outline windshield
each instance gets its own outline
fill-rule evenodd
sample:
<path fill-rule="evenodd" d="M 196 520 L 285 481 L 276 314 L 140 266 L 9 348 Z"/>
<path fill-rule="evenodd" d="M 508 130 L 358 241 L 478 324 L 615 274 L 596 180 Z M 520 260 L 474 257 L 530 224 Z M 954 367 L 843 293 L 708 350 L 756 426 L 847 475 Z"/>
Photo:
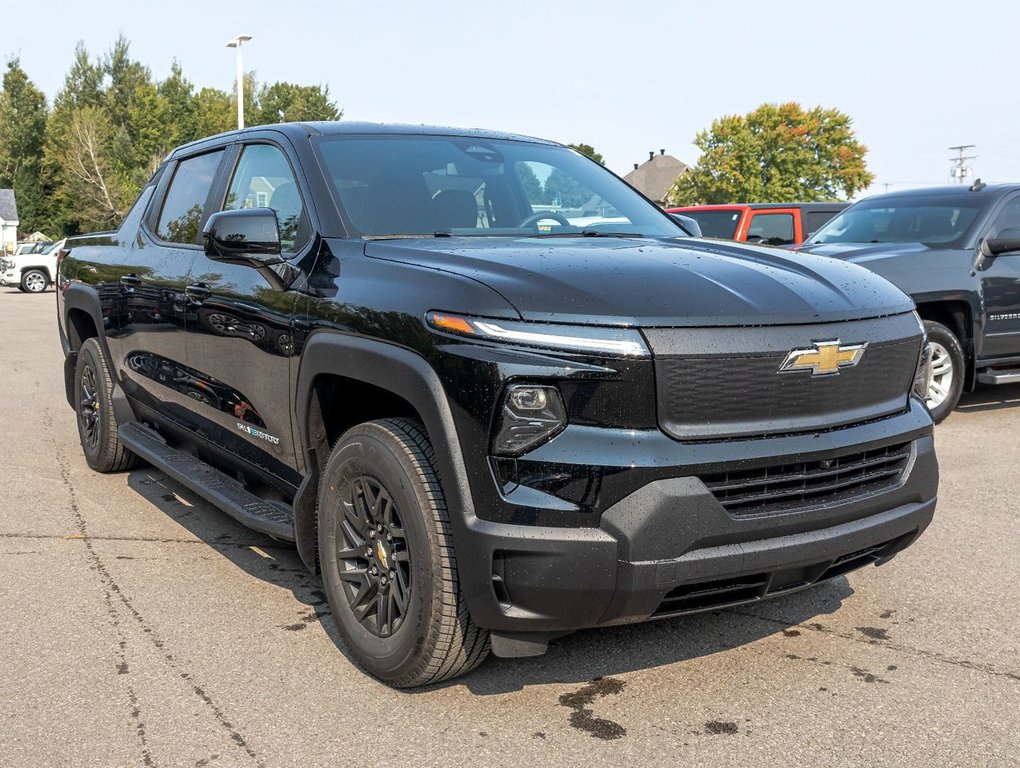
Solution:
<path fill-rule="evenodd" d="M 915 197 L 902 196 L 864 200 L 843 211 L 820 229 L 808 240 L 808 244 L 837 243 L 883 243 L 914 242 L 951 248 L 962 241 L 988 198 L 968 193 L 958 195 L 919 195 Z"/>
<path fill-rule="evenodd" d="M 357 232 L 368 237 L 468 235 L 473 236 L 573 236 L 623 235 L 663 237 L 678 237 L 687 235 L 674 220 L 596 163 L 564 147 L 521 141 L 451 136 L 416 135 L 350 136 L 320 136 L 316 141 L 318 154 L 343 208 Z"/>
<path fill-rule="evenodd" d="M 696 220 L 701 228 L 702 236 L 707 237 L 725 239 L 734 239 L 740 217 L 740 211 L 728 210 L 686 210 L 679 212 Z"/>

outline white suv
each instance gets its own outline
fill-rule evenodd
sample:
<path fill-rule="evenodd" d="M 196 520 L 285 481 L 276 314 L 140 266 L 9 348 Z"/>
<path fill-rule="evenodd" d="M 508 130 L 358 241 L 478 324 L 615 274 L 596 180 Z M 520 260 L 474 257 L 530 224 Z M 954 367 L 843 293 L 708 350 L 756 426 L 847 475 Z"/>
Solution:
<path fill-rule="evenodd" d="M 10 255 L 0 258 L 0 286 L 16 286 L 21 290 L 27 292 L 42 292 L 55 281 L 57 255 L 63 247 L 64 239 L 47 245 L 41 252 L 16 255 Z"/>

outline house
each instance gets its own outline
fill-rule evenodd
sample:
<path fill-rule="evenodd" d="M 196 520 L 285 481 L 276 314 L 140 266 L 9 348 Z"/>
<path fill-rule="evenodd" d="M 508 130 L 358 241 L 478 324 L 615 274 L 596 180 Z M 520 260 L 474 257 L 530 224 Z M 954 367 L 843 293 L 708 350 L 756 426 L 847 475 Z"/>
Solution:
<path fill-rule="evenodd" d="M 12 189 L 0 189 L 0 252 L 13 252 L 16 245 L 19 220 L 14 192 Z"/>
<path fill-rule="evenodd" d="M 661 205 L 666 205 L 666 196 L 675 181 L 680 175 L 688 170 L 689 166 L 676 158 L 665 153 L 665 149 L 660 149 L 658 155 L 650 151 L 648 160 L 641 164 L 634 163 L 634 169 L 623 178 L 626 181 L 647 197 Z"/>
<path fill-rule="evenodd" d="M 32 242 L 51 242 L 52 238 L 49 237 L 44 233 L 40 231 L 35 231 L 23 239 Z"/>

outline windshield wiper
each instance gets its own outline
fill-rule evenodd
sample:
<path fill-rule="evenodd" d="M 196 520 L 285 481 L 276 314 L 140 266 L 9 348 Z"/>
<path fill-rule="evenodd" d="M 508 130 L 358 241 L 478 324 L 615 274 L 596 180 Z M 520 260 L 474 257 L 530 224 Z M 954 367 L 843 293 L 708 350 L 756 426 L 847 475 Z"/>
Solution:
<path fill-rule="evenodd" d="M 554 238 L 577 237 L 602 237 L 625 238 L 640 238 L 645 236 L 639 233 L 621 232 L 606 232 L 588 229 L 584 229 L 577 232 L 560 232 L 540 233 L 528 235 L 528 237 L 535 238 Z"/>

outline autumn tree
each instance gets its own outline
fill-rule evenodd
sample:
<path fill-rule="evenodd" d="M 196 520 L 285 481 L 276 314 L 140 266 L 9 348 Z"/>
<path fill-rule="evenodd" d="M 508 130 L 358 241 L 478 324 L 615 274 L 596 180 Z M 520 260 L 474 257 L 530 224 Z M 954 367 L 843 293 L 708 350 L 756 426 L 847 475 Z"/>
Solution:
<path fill-rule="evenodd" d="M 0 93 L 0 188 L 13 188 L 18 204 L 21 228 L 27 231 L 48 228 L 46 186 L 43 181 L 41 162 L 48 112 L 45 96 L 30 80 L 16 58 L 8 62 Z"/>
<path fill-rule="evenodd" d="M 667 195 L 669 202 L 675 205 L 752 202 L 820 201 L 846 199 L 870 185 L 874 177 L 867 169 L 865 159 L 867 148 L 857 140 L 851 126 L 851 117 L 837 110 L 818 107 L 808 110 L 793 102 L 784 104 L 764 104 L 745 116 L 727 116 L 714 121 L 709 129 L 697 133 L 694 143 L 702 153 L 696 165 L 678 178 Z"/>

